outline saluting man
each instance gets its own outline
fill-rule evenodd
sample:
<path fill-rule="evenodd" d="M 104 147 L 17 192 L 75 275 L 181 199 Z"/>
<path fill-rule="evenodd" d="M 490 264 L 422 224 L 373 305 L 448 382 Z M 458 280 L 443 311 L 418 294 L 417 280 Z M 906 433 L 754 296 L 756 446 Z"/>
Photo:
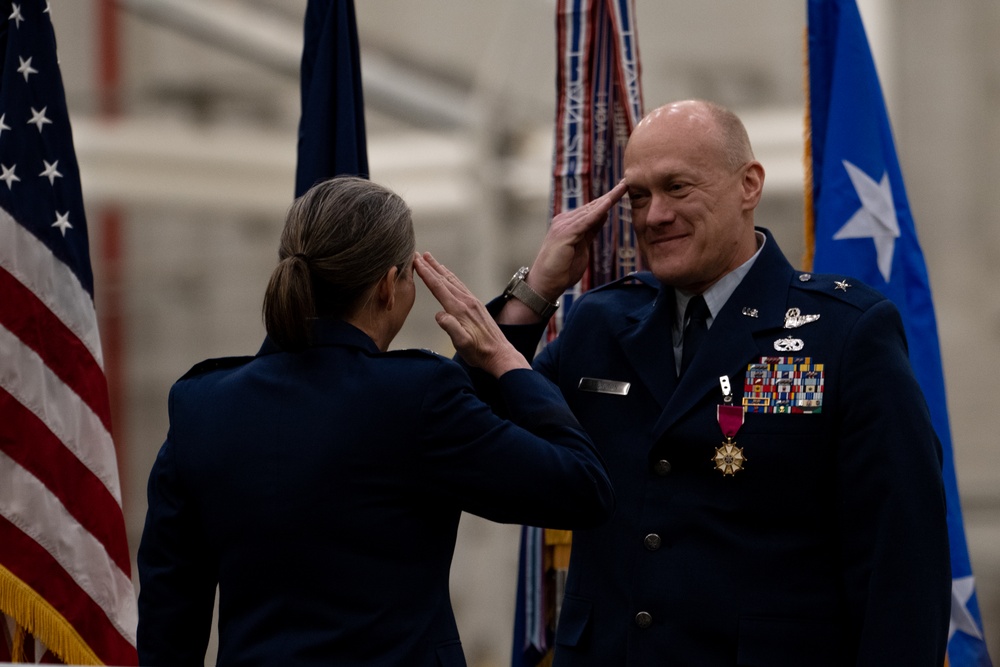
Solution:
<path fill-rule="evenodd" d="M 616 489 L 618 506 L 610 523 L 576 532 L 556 639 L 555 666 L 676 665 L 694 666 L 943 665 L 949 620 L 950 575 L 940 451 L 924 399 L 910 368 L 901 318 L 891 301 L 852 278 L 794 271 L 769 232 L 753 224 L 765 177 L 740 119 L 728 110 L 704 101 L 683 101 L 660 107 L 641 120 L 626 147 L 624 181 L 601 198 L 555 218 L 529 271 L 520 270 L 493 308 L 508 337 L 529 354 L 561 293 L 581 278 L 594 236 L 612 205 L 628 192 L 637 239 L 648 270 L 589 292 L 576 302 L 558 339 L 543 349 L 533 366 L 554 381 L 603 454 Z"/>

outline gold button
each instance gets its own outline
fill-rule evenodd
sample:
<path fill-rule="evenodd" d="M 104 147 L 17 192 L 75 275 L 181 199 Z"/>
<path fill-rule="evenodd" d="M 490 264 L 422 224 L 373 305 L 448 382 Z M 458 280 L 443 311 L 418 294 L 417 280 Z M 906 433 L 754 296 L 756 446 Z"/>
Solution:
<path fill-rule="evenodd" d="M 653 470 L 655 474 L 660 476 L 664 476 L 670 473 L 672 467 L 669 461 L 665 459 L 662 459 L 655 462 L 653 466 Z"/>
<path fill-rule="evenodd" d="M 635 617 L 635 622 L 638 627 L 644 629 L 649 628 L 652 624 L 652 616 L 648 612 L 642 611 L 637 613 Z"/>

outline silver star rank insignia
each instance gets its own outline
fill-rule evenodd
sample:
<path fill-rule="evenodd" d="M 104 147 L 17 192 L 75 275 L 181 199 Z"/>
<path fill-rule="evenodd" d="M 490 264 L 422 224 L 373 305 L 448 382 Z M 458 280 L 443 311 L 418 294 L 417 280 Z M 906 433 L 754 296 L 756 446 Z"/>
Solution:
<path fill-rule="evenodd" d="M 727 438 L 720 448 L 716 448 L 716 453 L 713 459 L 717 470 L 728 476 L 734 475 L 738 471 L 742 470 L 744 465 L 747 460 L 744 456 L 742 448 L 736 447 L 732 440 Z"/>
<path fill-rule="evenodd" d="M 839 281 L 835 281 L 835 290 L 841 290 L 846 292 L 851 285 L 845 280 L 841 280 Z"/>

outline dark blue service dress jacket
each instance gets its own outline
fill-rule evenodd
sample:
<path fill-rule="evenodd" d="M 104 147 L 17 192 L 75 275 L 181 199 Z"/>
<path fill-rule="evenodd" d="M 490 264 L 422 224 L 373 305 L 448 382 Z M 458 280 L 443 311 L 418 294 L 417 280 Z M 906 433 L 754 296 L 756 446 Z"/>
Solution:
<path fill-rule="evenodd" d="M 611 522 L 575 533 L 555 649 L 556 666 L 812 667 L 830 665 L 941 667 L 949 623 L 950 575 L 940 451 L 923 396 L 909 366 L 901 318 L 891 302 L 852 278 L 795 272 L 770 235 L 756 263 L 718 314 L 690 367 L 678 381 L 670 342 L 674 292 L 645 273 L 589 292 L 576 302 L 558 339 L 544 348 L 534 367 L 556 383 L 606 459 L 618 501 Z M 720 378 L 728 378 L 736 407 L 748 403 L 744 421 L 733 439 L 745 459 L 740 470 L 720 468 L 717 454 L 725 439 L 716 408 L 724 402 Z M 513 326 L 506 333 L 528 351 L 540 332 Z"/>
<path fill-rule="evenodd" d="M 501 420 L 475 396 L 468 376 L 454 361 L 423 351 L 380 352 L 368 336 L 344 322 L 319 322 L 315 347 L 298 354 L 283 353 L 267 341 L 257 356 L 209 361 L 197 366 L 174 385 L 169 398 L 170 429 L 148 480 L 149 507 L 137 561 L 140 579 L 138 645 L 141 665 L 203 665 L 217 584 L 219 589 L 219 665 L 465 666 L 448 592 L 449 570 L 462 510 L 499 522 L 538 523 L 580 528 L 606 521 L 614 505 L 609 479 L 590 441 L 553 385 L 531 370 L 509 371 L 499 380 L 510 421 Z"/>

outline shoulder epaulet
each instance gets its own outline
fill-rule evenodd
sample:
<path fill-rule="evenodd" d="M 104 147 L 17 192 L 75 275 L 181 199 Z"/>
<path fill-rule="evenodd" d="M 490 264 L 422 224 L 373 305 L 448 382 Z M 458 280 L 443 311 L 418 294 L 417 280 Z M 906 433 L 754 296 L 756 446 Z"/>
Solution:
<path fill-rule="evenodd" d="M 642 272 L 634 272 L 610 282 L 591 289 L 590 291 L 597 291 L 615 289 L 636 286 L 646 286 L 658 290 L 660 285 L 657 279 L 649 272 L 644 271 Z"/>
<path fill-rule="evenodd" d="M 202 361 L 196 364 L 179 379 L 184 380 L 216 370 L 221 370 L 234 368 L 245 364 L 256 358 L 252 356 L 235 356 L 209 359 Z"/>
<path fill-rule="evenodd" d="M 799 272 L 793 280 L 793 286 L 803 290 L 828 296 L 862 308 L 866 308 L 886 298 L 883 294 L 857 279 L 842 275 L 834 274 L 816 274 L 808 272 Z"/>

